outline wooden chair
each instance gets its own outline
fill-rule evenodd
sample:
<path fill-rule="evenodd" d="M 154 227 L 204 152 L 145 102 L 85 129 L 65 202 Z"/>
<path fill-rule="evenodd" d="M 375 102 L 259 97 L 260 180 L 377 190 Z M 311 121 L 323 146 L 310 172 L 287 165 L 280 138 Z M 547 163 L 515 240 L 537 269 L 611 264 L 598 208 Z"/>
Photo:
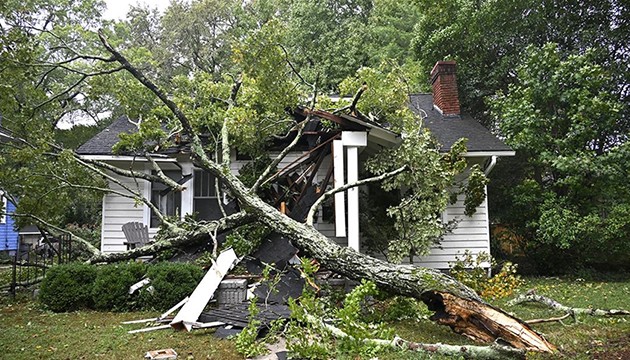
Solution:
<path fill-rule="evenodd" d="M 141 247 L 151 242 L 149 236 L 148 227 L 142 223 L 136 222 L 130 222 L 122 225 L 122 229 L 127 241 L 123 243 L 127 246 L 127 250 L 131 250 L 136 248 Z"/>

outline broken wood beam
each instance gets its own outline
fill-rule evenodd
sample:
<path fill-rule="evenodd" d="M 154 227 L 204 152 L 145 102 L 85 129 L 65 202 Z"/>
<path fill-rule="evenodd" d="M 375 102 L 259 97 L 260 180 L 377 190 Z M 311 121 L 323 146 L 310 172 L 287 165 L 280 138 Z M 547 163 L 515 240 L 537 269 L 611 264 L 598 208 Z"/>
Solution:
<path fill-rule="evenodd" d="M 230 269 L 239 261 L 233 249 L 228 249 L 220 254 L 215 262 L 195 289 L 188 300 L 184 305 L 170 325 L 172 328 L 180 330 L 185 329 L 189 332 L 192 328 L 192 324 L 198 320 L 199 316 L 209 301 L 214 295 L 222 280 Z"/>
<path fill-rule="evenodd" d="M 165 324 L 167 325 L 162 325 L 150 327 L 134 330 L 128 331 L 128 334 L 132 334 L 139 333 L 154 331 L 158 330 L 162 330 L 167 329 L 171 327 L 169 324 Z"/>

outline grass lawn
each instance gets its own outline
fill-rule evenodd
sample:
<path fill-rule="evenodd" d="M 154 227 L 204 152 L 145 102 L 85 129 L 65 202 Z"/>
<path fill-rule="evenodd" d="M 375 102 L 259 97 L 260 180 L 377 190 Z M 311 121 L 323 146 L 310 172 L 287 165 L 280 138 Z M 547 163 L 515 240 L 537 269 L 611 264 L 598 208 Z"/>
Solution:
<path fill-rule="evenodd" d="M 172 347 L 180 354 L 179 359 L 218 359 L 225 360 L 242 358 L 235 350 L 234 344 L 227 340 L 218 340 L 211 335 L 212 330 L 199 330 L 189 333 L 165 330 L 129 335 L 127 330 L 143 327 L 143 324 L 131 325 L 119 325 L 123 321 L 153 317 L 158 314 L 144 312 L 116 313 L 85 311 L 57 314 L 41 309 L 37 303 L 25 301 L 11 302 L 1 299 L 0 309 L 0 359 L 142 359 L 146 351 Z M 540 324 L 533 327 L 547 336 L 548 340 L 561 350 L 560 354 L 549 356 L 530 354 L 529 359 L 630 359 L 630 317 L 604 318 L 581 316 L 577 324 L 570 320 L 560 323 Z M 568 306 L 630 309 L 630 276 L 618 276 L 600 280 L 589 280 L 562 278 L 528 278 L 525 285 L 520 288 L 522 292 L 535 288 L 539 294 L 549 296 Z M 434 343 L 471 344 L 466 339 L 453 333 L 446 327 L 436 325 L 427 320 L 414 321 L 400 321 L 391 324 L 399 335 L 410 340 Z M 523 319 L 546 318 L 562 315 L 537 305 L 506 306 L 507 298 L 493 303 Z M 383 355 L 381 359 L 411 358 L 400 353 Z"/>

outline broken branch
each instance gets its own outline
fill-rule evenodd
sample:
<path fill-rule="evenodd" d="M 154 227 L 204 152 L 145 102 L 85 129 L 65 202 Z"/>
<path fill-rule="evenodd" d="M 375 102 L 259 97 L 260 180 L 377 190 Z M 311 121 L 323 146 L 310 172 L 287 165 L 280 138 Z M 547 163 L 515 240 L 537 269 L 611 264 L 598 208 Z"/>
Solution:
<path fill-rule="evenodd" d="M 405 340 L 396 336 L 391 340 L 366 338 L 368 339 L 362 339 L 362 343 L 379 346 L 383 346 L 414 351 L 425 352 L 449 356 L 464 356 L 468 358 L 497 359 L 525 359 L 525 351 L 521 349 L 517 349 L 495 343 L 489 346 L 481 346 L 467 345 L 463 346 L 457 345 L 439 344 L 430 344 L 418 343 Z M 354 339 L 349 335 L 342 330 L 319 319 L 307 313 L 305 317 L 308 322 L 323 328 L 332 334 L 335 338 L 345 338 Z"/>
<path fill-rule="evenodd" d="M 585 314 L 593 316 L 619 316 L 630 315 L 630 311 L 625 310 L 605 309 L 583 308 L 568 307 L 550 298 L 532 293 L 522 294 L 507 303 L 511 306 L 527 302 L 537 302 L 545 305 L 553 309 L 567 313 L 578 314 Z"/>
<path fill-rule="evenodd" d="M 406 165 L 390 172 L 369 178 L 364 179 L 335 188 L 328 191 L 318 198 L 315 202 L 311 207 L 309 211 L 306 220 L 306 224 L 313 226 L 313 221 L 314 215 L 317 209 L 326 198 L 336 193 L 341 192 L 354 187 L 364 185 L 368 183 L 380 181 L 384 180 L 397 175 L 408 169 Z"/>

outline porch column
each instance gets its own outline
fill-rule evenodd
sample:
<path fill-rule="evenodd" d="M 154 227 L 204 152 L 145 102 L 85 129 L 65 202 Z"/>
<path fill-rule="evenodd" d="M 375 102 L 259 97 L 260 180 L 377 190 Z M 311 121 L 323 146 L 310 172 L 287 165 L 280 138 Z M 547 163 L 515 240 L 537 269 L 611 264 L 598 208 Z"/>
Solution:
<path fill-rule="evenodd" d="M 181 193 L 181 207 L 180 212 L 181 220 L 183 220 L 185 216 L 193 213 L 193 202 L 194 188 L 193 176 L 188 181 L 182 184 L 185 188 Z M 189 162 L 180 164 L 182 171 L 182 177 L 193 173 L 193 164 Z"/>
<path fill-rule="evenodd" d="M 354 187 L 347 190 L 348 202 L 348 227 L 347 231 L 348 235 L 348 247 L 352 248 L 357 251 L 359 251 L 359 191 L 358 187 Z M 347 160 L 348 164 L 347 171 L 347 180 L 349 184 L 358 181 L 358 147 L 352 146 L 347 148 Z"/>
<path fill-rule="evenodd" d="M 367 132 L 362 132 L 344 131 L 342 134 L 342 142 L 344 147 L 347 147 L 347 180 L 349 184 L 358 181 L 358 172 L 359 168 L 358 157 L 358 151 L 359 147 L 367 146 Z M 347 211 L 348 221 L 348 228 L 347 232 L 348 246 L 359 252 L 360 229 L 359 226 L 359 191 L 358 186 L 347 190 L 348 194 L 348 207 Z"/>
<path fill-rule="evenodd" d="M 342 187 L 345 184 L 344 179 L 344 149 L 342 140 L 333 140 L 333 152 L 334 188 Z M 346 224 L 345 201 L 345 196 L 344 192 L 339 192 L 334 195 L 335 217 L 335 237 L 346 237 Z"/>

